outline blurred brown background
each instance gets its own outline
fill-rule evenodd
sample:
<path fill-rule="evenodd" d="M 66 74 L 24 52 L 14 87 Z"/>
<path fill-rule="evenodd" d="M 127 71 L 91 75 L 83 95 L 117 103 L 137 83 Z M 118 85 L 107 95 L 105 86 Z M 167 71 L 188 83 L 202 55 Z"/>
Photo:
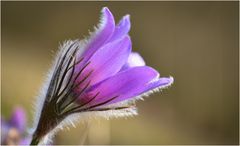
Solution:
<path fill-rule="evenodd" d="M 14 106 L 19 105 L 24 107 L 28 111 L 29 125 L 31 127 L 32 111 L 32 105 L 45 76 L 49 68 L 54 55 L 60 43 L 67 39 L 81 38 L 88 35 L 88 30 L 98 23 L 100 9 L 106 5 L 113 13 L 117 21 L 125 14 L 131 14 L 132 29 L 130 33 L 133 44 L 133 50 L 141 53 L 148 65 L 158 69 L 163 77 L 171 75 L 176 79 L 174 85 L 163 92 L 155 94 L 143 101 L 138 101 L 139 116 L 133 118 L 108 120 L 97 120 L 92 122 L 87 130 L 83 124 L 79 124 L 77 128 L 60 132 L 56 138 L 56 144 L 82 144 L 85 135 L 85 144 L 238 144 L 239 117 L 238 113 L 239 107 L 238 93 L 239 89 L 238 64 L 238 17 L 238 2 L 2 2 L 1 6 L 2 32 L 2 61 L 2 101 L 1 105 L 2 113 L 5 117 L 9 116 Z"/>

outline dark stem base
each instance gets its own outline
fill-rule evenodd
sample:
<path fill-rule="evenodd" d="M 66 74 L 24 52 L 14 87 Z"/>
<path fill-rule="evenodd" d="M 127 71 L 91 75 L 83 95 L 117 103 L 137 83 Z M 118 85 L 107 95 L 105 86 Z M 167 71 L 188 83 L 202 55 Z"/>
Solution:
<path fill-rule="evenodd" d="M 37 137 L 33 137 L 30 144 L 31 146 L 36 145 L 38 145 L 40 141 Z"/>

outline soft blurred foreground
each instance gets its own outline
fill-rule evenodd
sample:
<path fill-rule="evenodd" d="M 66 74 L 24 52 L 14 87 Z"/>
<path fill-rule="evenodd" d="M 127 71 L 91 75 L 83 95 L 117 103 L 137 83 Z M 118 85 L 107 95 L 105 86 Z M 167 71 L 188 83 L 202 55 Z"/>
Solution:
<path fill-rule="evenodd" d="M 132 29 L 130 33 L 133 44 L 133 50 L 138 52 L 144 57 L 147 64 L 159 70 L 162 76 L 172 76 L 176 79 L 172 87 L 138 102 L 139 116 L 133 118 L 108 120 L 102 119 L 97 119 L 87 123 L 80 123 L 74 128 L 60 132 L 55 139 L 55 144 L 239 144 L 239 138 L 239 104 L 238 93 L 239 89 L 238 38 L 238 17 L 238 2 L 1 2 L 2 42 L 1 50 L 2 74 L 1 114 L 8 118 L 14 106 L 21 106 L 25 108 L 28 114 L 28 125 L 31 126 L 32 119 L 33 103 L 52 61 L 54 55 L 60 43 L 67 39 L 83 38 L 98 23 L 100 10 L 104 6 L 108 6 L 118 21 L 125 14 L 131 14 Z"/>

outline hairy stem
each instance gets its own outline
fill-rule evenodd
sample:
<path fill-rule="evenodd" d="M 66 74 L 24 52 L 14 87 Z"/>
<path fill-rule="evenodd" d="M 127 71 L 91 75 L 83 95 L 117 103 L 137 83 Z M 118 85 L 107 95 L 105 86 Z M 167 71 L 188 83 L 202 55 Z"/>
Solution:
<path fill-rule="evenodd" d="M 61 115 L 60 115 L 55 111 L 55 107 L 53 102 L 49 102 L 51 103 L 45 104 L 47 105 L 43 107 L 39 121 L 35 131 L 34 130 L 33 137 L 31 143 L 31 145 L 35 145 L 39 144 L 40 141 L 46 136 L 62 122 L 65 117 Z M 47 102 L 46 100 L 45 102 Z"/>

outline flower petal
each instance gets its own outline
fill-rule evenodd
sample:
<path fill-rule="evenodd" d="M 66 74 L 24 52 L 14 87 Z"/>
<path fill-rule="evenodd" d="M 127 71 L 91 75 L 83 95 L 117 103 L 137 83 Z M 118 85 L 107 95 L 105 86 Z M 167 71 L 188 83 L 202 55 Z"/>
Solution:
<path fill-rule="evenodd" d="M 159 75 L 157 71 L 150 67 L 145 66 L 143 67 L 136 67 L 120 72 L 116 75 L 94 86 L 86 92 L 89 94 L 89 97 L 99 92 L 99 94 L 95 100 L 92 104 L 97 104 L 108 100 L 116 96 L 118 96 L 118 97 L 110 102 L 106 104 L 114 103 L 128 99 L 133 97 L 136 96 L 147 88 L 146 85 L 150 82 L 158 77 Z"/>
<path fill-rule="evenodd" d="M 144 91 L 143 91 L 139 94 L 148 94 L 148 92 L 151 92 L 157 90 L 157 91 L 164 88 L 168 87 L 174 82 L 174 78 L 170 76 L 171 77 L 164 77 L 157 79 L 153 82 L 149 83 Z"/>
<path fill-rule="evenodd" d="M 90 59 L 90 63 L 89 65 L 83 73 L 84 74 L 83 76 L 87 74 L 91 71 L 93 71 L 90 78 L 91 78 L 91 85 L 92 85 L 101 81 L 113 75 L 119 71 L 126 62 L 129 55 L 131 51 L 131 41 L 129 37 L 127 36 L 123 38 L 123 39 L 115 41 L 111 43 L 107 44 L 100 49 L 96 51 L 96 52 Z"/>
<path fill-rule="evenodd" d="M 135 52 L 133 52 L 129 55 L 127 63 L 123 66 L 121 70 L 124 70 L 131 67 L 141 66 L 145 66 L 145 62 L 142 57 L 141 57 L 139 53 Z"/>
<path fill-rule="evenodd" d="M 89 41 L 85 49 L 86 49 L 83 55 L 86 61 L 87 60 L 92 56 L 97 49 L 98 49 L 108 41 L 111 37 L 115 29 L 115 23 L 114 18 L 110 10 L 106 7 L 104 7 L 101 12 L 102 14 L 99 26 L 99 29 L 91 36 Z"/>
<path fill-rule="evenodd" d="M 124 36 L 129 32 L 131 25 L 130 21 L 130 17 L 131 16 L 127 15 L 123 17 L 115 28 L 114 32 L 110 40 L 111 41 L 115 41 L 113 40 L 119 39 Z"/>
<path fill-rule="evenodd" d="M 10 124 L 14 127 L 18 129 L 18 130 L 22 132 L 23 131 L 24 131 L 26 124 L 26 117 L 25 112 L 22 108 L 18 107 L 14 110 L 14 112 L 10 120 Z"/>

